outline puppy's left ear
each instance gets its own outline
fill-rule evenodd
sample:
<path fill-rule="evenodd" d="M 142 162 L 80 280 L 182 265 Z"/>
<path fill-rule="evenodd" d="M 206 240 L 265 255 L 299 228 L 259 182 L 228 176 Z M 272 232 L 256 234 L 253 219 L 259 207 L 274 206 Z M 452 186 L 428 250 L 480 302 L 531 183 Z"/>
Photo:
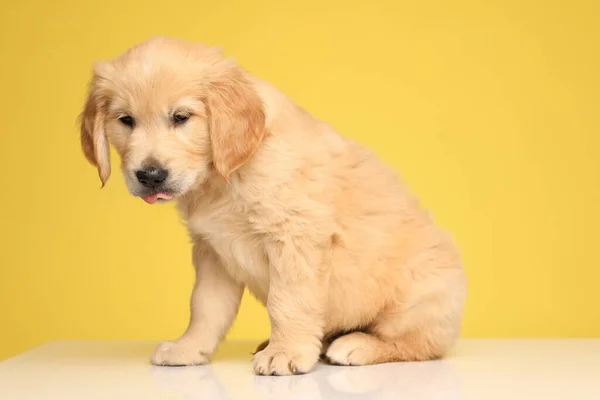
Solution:
<path fill-rule="evenodd" d="M 110 155 L 110 151 L 108 142 L 104 131 L 104 127 L 106 116 L 106 102 L 103 100 L 99 86 L 100 77 L 96 71 L 89 85 L 87 97 L 83 110 L 79 117 L 80 127 L 80 139 L 83 152 L 88 161 L 98 169 L 99 176 L 103 187 L 111 174 Z"/>
<path fill-rule="evenodd" d="M 212 148 L 213 163 L 217 172 L 229 182 L 229 176 L 251 158 L 256 151 L 265 133 L 265 126 L 266 118 L 263 104 L 260 98 L 249 82 L 240 67 L 231 65 L 221 71 L 211 80 L 208 92 L 207 103 L 209 118 L 210 136 Z"/>

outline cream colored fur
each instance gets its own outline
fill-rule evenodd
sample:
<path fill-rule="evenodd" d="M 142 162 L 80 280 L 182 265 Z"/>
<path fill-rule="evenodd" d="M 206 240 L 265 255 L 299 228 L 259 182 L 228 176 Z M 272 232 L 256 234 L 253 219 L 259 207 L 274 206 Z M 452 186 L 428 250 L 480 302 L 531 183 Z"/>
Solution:
<path fill-rule="evenodd" d="M 327 124 L 312 116 L 267 82 L 255 78 L 213 49 L 181 40 L 157 37 L 139 44 L 111 62 L 97 65 L 82 119 L 81 141 L 86 157 L 98 168 L 103 184 L 110 174 L 108 142 L 121 154 L 123 171 L 131 194 L 142 196 L 133 172 L 150 158 L 169 169 L 178 204 L 194 242 L 193 259 L 197 277 L 191 300 L 191 316 L 188 329 L 178 340 L 161 344 L 150 359 L 157 365 L 206 364 L 236 317 L 244 286 L 267 308 L 271 323 L 271 337 L 254 356 L 254 368 L 257 374 L 282 375 L 309 372 L 322 354 L 331 364 L 354 365 L 443 358 L 459 336 L 467 283 L 456 247 L 449 235 L 438 226 L 391 170 L 364 147 L 344 137 Z M 179 109 L 192 115 L 184 125 L 174 126 L 168 118 Z M 117 119 L 127 113 L 137 121 L 134 129 L 125 126 Z"/>

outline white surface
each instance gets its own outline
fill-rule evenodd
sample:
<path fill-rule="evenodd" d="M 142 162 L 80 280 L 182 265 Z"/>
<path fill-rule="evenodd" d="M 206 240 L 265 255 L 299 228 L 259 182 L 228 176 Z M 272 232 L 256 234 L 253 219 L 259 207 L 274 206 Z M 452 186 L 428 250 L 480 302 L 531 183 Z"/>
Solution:
<path fill-rule="evenodd" d="M 207 400 L 244 399 L 305 400 L 374 399 L 388 400 L 411 399 L 480 399 L 485 400 L 600 399 L 600 339 L 504 340 L 472 339 L 461 341 L 452 354 L 446 360 L 420 363 L 402 363 L 360 367 L 339 367 L 320 364 L 311 374 L 288 377 L 257 377 L 252 374 L 250 352 L 256 343 L 224 343 L 211 366 L 189 367 L 156 367 L 149 365 L 148 358 L 156 343 L 140 342 L 53 342 L 0 363 L 0 399 L 202 399 Z"/>

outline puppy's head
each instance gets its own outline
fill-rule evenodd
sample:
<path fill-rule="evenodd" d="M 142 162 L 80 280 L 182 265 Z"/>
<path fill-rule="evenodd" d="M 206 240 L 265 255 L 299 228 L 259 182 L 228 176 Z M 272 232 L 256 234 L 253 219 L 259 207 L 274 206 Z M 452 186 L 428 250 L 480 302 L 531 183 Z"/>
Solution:
<path fill-rule="evenodd" d="M 150 203 L 173 198 L 186 193 L 203 183 L 213 170 L 228 181 L 230 175 L 252 157 L 264 135 L 265 123 L 264 105 L 246 78 L 246 73 L 231 60 L 223 57 L 219 51 L 189 42 L 159 37 L 151 39 L 132 48 L 111 62 L 99 64 L 95 67 L 81 119 L 81 144 L 86 157 L 98 170 L 103 186 L 111 174 L 109 143 L 114 146 L 122 159 L 122 170 L 130 192 Z"/>

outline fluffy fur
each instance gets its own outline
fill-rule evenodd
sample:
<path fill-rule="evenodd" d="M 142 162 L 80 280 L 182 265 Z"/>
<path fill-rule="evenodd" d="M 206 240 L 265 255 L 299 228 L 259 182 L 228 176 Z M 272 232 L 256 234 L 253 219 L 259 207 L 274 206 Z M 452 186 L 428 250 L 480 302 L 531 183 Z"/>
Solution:
<path fill-rule="evenodd" d="M 352 365 L 435 359 L 445 355 L 459 335 L 467 284 L 456 246 L 446 232 L 439 228 L 392 171 L 362 146 L 338 134 L 330 125 L 312 116 L 271 85 L 249 74 L 215 49 L 176 39 L 155 37 L 133 47 L 113 61 L 96 65 L 81 120 L 81 145 L 88 160 L 97 167 L 103 185 L 110 175 L 109 142 L 118 150 L 129 191 L 139 197 L 147 194 L 135 177 L 135 171 L 152 162 L 169 170 L 168 189 L 175 197 L 194 243 L 193 260 L 197 276 L 191 299 L 191 316 L 188 329 L 177 341 L 161 343 L 150 359 L 157 365 L 206 364 L 235 319 L 245 286 L 267 308 L 271 323 L 270 341 L 262 345 L 254 356 L 254 368 L 257 374 L 287 375 L 311 371 L 321 355 L 333 364 Z M 173 114 L 182 112 L 190 117 L 184 124 L 173 124 Z M 133 118 L 136 124 L 128 126 L 118 119 L 126 115 Z"/>

